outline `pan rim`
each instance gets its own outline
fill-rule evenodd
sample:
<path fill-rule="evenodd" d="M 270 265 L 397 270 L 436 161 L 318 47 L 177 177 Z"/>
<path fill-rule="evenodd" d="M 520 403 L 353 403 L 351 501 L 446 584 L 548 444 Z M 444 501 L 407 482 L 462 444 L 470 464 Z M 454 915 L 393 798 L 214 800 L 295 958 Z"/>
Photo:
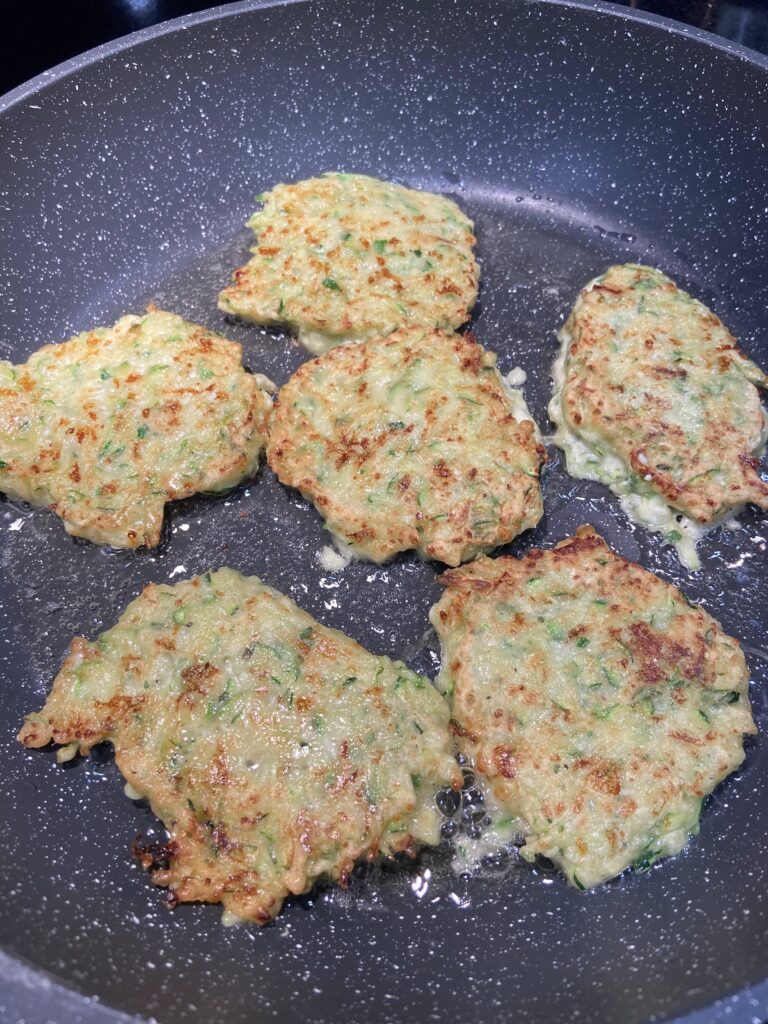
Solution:
<path fill-rule="evenodd" d="M 79 1024 L 159 1024 L 155 1019 L 126 1013 L 104 1002 L 97 996 L 88 996 L 66 980 L 0 948 L 0 985 L 3 991 L 0 1011 L 10 1012 L 9 1021 L 18 1019 L 23 1008 L 28 1024 L 43 1024 L 49 1008 L 55 1005 L 66 1013 L 76 1013 Z M 316 0 L 235 0 L 215 7 L 174 18 L 122 36 L 87 50 L 48 69 L 0 96 L 0 120 L 13 109 L 76 72 L 150 41 L 201 25 L 271 8 L 313 4 Z M 663 32 L 689 39 L 717 52 L 742 60 L 768 74 L 768 57 L 748 47 L 699 28 L 685 24 L 664 16 L 600 0 L 500 0 L 507 8 L 545 6 L 592 12 L 625 22 L 645 24 Z M 749 1024 L 768 1015 L 768 982 L 767 978 L 757 985 L 742 987 L 685 1014 L 650 1018 L 658 1024 L 738 1024 Z"/>
<path fill-rule="evenodd" d="M 45 88 L 90 65 L 154 39 L 203 24 L 255 11 L 292 5 L 311 4 L 314 0 L 236 0 L 236 1 L 168 20 L 125 35 L 85 51 L 33 77 L 0 97 L 0 116 Z M 695 41 L 726 54 L 742 59 L 768 73 L 768 57 L 748 47 L 699 28 L 675 21 L 664 16 L 600 0 L 506 0 L 506 6 L 524 6 L 545 5 L 590 11 L 626 21 L 642 23 Z"/>

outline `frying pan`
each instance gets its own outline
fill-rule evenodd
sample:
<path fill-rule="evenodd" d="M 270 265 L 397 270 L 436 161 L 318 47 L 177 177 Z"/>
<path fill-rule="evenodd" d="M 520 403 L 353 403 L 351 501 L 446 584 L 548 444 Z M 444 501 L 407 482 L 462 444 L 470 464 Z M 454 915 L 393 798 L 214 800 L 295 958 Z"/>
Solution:
<path fill-rule="evenodd" d="M 718 311 L 750 355 L 767 363 L 768 62 L 750 51 L 660 19 L 589 2 L 329 2 L 245 3 L 161 25 L 76 59 L 8 95 L 0 105 L 1 355 L 19 361 L 41 344 L 142 308 L 150 300 L 243 341 L 248 365 L 282 383 L 306 356 L 288 337 L 224 321 L 214 295 L 246 253 L 245 218 L 263 187 L 333 169 L 361 171 L 452 195 L 476 221 L 484 282 L 473 322 L 480 341 L 498 352 L 502 371 L 524 367 L 526 398 L 544 430 L 554 335 L 581 285 L 614 261 L 640 260 L 659 266 Z M 147 807 L 124 797 L 109 749 L 61 768 L 49 753 L 28 753 L 13 739 L 24 713 L 40 705 L 73 634 L 97 635 L 147 582 L 180 579 L 227 563 L 284 590 L 324 623 L 345 630 L 366 645 L 434 676 L 440 658 L 425 616 L 440 592 L 434 567 L 403 556 L 384 568 L 356 562 L 337 575 L 322 570 L 315 555 L 327 540 L 315 511 L 264 469 L 256 480 L 219 499 L 198 497 L 172 507 L 163 544 L 156 552 L 114 552 L 72 540 L 52 514 L 5 501 L 1 505 L 0 722 L 3 857 L 0 861 L 0 1019 L 29 1024 L 125 1021 L 124 1013 L 169 1024 L 432 1021 L 522 1022 L 763 1021 L 768 1013 L 768 724 L 765 625 L 768 522 L 749 509 L 739 532 L 717 531 L 703 543 L 703 571 L 688 574 L 656 538 L 632 527 L 604 488 L 568 477 L 551 446 L 544 521 L 504 553 L 553 542 L 591 521 L 617 550 L 681 587 L 746 644 L 760 736 L 748 745 L 746 764 L 708 801 L 699 836 L 681 856 L 583 895 L 557 877 L 500 857 L 467 878 L 445 846 L 410 864 L 360 871 L 347 892 L 327 887 L 290 902 L 272 927 L 224 929 L 217 908 L 187 905 L 171 913 L 128 853 L 132 836 L 158 827 Z"/>

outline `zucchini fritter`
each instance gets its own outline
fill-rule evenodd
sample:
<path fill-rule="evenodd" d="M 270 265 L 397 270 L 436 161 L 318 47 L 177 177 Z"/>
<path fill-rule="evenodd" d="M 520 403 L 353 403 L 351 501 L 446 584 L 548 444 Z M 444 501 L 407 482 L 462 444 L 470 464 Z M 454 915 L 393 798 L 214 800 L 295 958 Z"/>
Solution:
<path fill-rule="evenodd" d="M 583 290 L 560 335 L 563 347 L 554 369 L 556 391 L 548 410 L 558 429 L 554 441 L 564 449 L 570 474 L 604 482 L 622 498 L 622 506 L 628 515 L 665 534 L 667 541 L 681 546 L 681 555 L 691 567 L 698 567 L 693 545 L 701 529 L 735 514 L 747 501 L 768 509 L 768 484 L 759 477 L 757 459 L 768 434 L 768 421 L 755 385 L 768 386 L 768 377 L 738 349 L 734 338 L 718 318 L 657 270 L 632 264 L 613 267 Z"/>
<path fill-rule="evenodd" d="M 392 855 L 439 841 L 439 823 L 434 794 L 444 784 L 460 788 L 462 778 L 452 753 L 447 705 L 429 681 L 388 658 L 374 656 L 343 634 L 320 625 L 286 597 L 258 581 L 226 568 L 176 585 L 150 585 L 126 610 L 116 625 L 92 643 L 76 638 L 42 711 L 28 716 L 19 738 L 28 748 L 65 743 L 60 760 L 108 739 L 114 744 L 117 765 L 131 786 L 146 796 L 171 835 L 161 849 L 138 851 L 154 882 L 170 888 L 171 900 L 220 902 L 236 917 L 264 924 L 277 914 L 286 895 L 306 892 L 319 877 L 344 880 L 360 858 Z"/>
<path fill-rule="evenodd" d="M 424 557 L 454 565 L 510 540 L 537 523 L 543 513 L 538 471 L 545 454 L 520 393 L 507 389 L 498 372 L 495 355 L 483 349 L 471 336 L 408 328 L 368 343 L 339 347 L 301 366 L 279 393 L 267 449 L 269 464 L 283 483 L 297 488 L 315 503 L 330 529 L 359 556 L 379 563 L 401 551 L 415 549 Z"/>
<path fill-rule="evenodd" d="M 260 197 L 265 206 L 247 221 L 258 237 L 250 262 L 235 272 L 233 283 L 219 295 L 219 309 L 257 323 L 290 327 L 308 350 L 318 355 L 336 345 L 385 335 L 405 325 L 454 329 L 466 321 L 477 296 L 479 270 L 473 254 L 473 225 L 454 202 L 438 195 L 412 190 L 363 175 L 331 173 L 294 184 L 280 184 Z"/>
<path fill-rule="evenodd" d="M 170 313 L 153 310 L 144 316 L 125 316 L 112 327 L 84 332 L 61 344 L 44 346 L 20 366 L 0 361 L 0 489 L 12 497 L 51 508 L 61 517 L 69 534 L 116 547 L 154 546 L 159 542 L 165 502 L 199 492 L 227 490 L 255 472 L 266 440 L 273 385 L 264 376 L 247 374 L 241 363 L 242 346 Z"/>
<path fill-rule="evenodd" d="M 658 858 L 679 852 L 696 831 L 703 799 L 743 761 L 743 735 L 755 733 L 748 695 L 748 670 L 738 642 L 724 634 L 716 620 L 652 574 L 614 554 L 591 527 L 580 527 L 575 536 L 548 550 L 533 550 L 521 558 L 480 559 L 440 577 L 447 590 L 429 616 L 441 639 L 443 667 L 437 683 L 450 697 L 461 749 L 472 759 L 502 817 L 515 818 L 526 841 L 520 853 L 532 862 L 539 853 L 552 860 L 578 889 L 590 888 L 632 866 L 646 871 Z"/>

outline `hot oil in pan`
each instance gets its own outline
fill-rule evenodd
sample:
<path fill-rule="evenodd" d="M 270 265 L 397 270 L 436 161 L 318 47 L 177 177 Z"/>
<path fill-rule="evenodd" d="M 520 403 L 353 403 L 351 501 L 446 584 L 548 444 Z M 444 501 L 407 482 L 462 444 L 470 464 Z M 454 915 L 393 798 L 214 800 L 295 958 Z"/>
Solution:
<path fill-rule="evenodd" d="M 164 543 L 154 552 L 111 552 L 67 537 L 58 518 L 8 501 L 0 505 L 0 527 L 4 532 L 2 570 L 15 587 L 14 617 L 6 636 L 20 663 L 28 665 L 28 683 L 13 695 L 12 728 L 3 739 L 7 787 L 35 787 L 36 824 L 20 820 L 8 842 L 7 863 L 24 863 L 25 847 L 37 843 L 54 892 L 69 883 L 74 859 L 77 894 L 67 903 L 51 901 L 51 936 L 75 935 L 97 916 L 114 931 L 128 926 L 104 895 L 124 885 L 137 922 L 151 923 L 158 943 L 168 945 L 193 914 L 218 928 L 218 910 L 179 908 L 171 916 L 160 910 L 163 895 L 130 862 L 127 851 L 133 833 L 158 827 L 147 808 L 125 800 L 116 768 L 108 755 L 61 770 L 50 756 L 23 752 L 13 739 L 20 716 L 41 702 L 74 634 L 91 638 L 114 623 L 127 603 L 150 581 L 174 582 L 226 564 L 259 577 L 286 593 L 324 624 L 344 630 L 374 652 L 400 658 L 434 679 L 440 658 L 426 615 L 442 591 L 435 579 L 440 568 L 403 555 L 384 567 L 356 561 L 336 573 L 322 567 L 317 555 L 330 541 L 315 510 L 263 468 L 254 481 L 218 498 L 196 497 L 169 507 Z M 642 261 L 659 265 L 730 322 L 727 298 L 697 286 L 695 273 L 674 253 L 662 253 L 630 233 L 602 225 L 546 198 L 488 195 L 468 187 L 454 196 L 476 221 L 483 280 L 473 326 L 481 343 L 497 352 L 502 373 L 522 366 L 528 377 L 523 389 L 535 419 L 546 434 L 551 362 L 558 348 L 555 335 L 582 284 L 613 262 Z M 550 462 L 544 474 L 545 519 L 501 553 L 518 554 L 532 546 L 548 546 L 590 521 L 622 556 L 638 561 L 704 605 L 733 636 L 761 637 L 760 616 L 768 600 L 765 566 L 768 522 L 752 509 L 744 513 L 740 531 L 717 530 L 701 543 L 702 572 L 688 574 L 672 550 L 627 520 L 606 488 L 567 477 L 556 449 L 549 447 Z M 454 797 L 442 799 L 445 816 L 441 849 L 424 852 L 416 862 L 359 869 L 346 892 L 326 886 L 286 907 L 274 928 L 289 929 L 301 907 L 317 915 L 318 929 L 339 913 L 385 913 L 405 898 L 421 908 L 439 902 L 459 912 L 507 898 L 524 901 L 532 885 L 558 889 L 561 898 L 574 898 L 558 875 L 520 863 L 512 845 L 493 844 L 493 825 L 475 787 L 467 786 L 456 808 Z M 150 300 L 243 342 L 245 364 L 282 384 L 307 356 L 291 339 L 226 320 L 215 308 L 215 295 L 243 256 L 250 236 L 244 231 L 222 249 L 194 262 L 147 294 L 128 297 L 123 312 L 138 311 Z M 756 800 L 767 768 L 761 747 L 750 741 L 744 768 L 710 798 L 695 846 L 728 847 L 729 803 Z M 768 682 L 768 654 L 745 643 L 754 682 L 752 703 L 761 733 L 768 729 L 768 708 L 760 693 Z M 69 955 L 53 937 L 28 950 L 18 932 L 14 944 L 22 954 L 63 972 Z M 608 885 L 609 890 L 649 883 L 630 875 Z M 24 896 L 20 890 L 7 898 L 23 919 Z M 471 848 L 457 861 L 455 846 L 479 844 L 477 860 Z M 60 806 L 60 797 L 77 805 L 78 816 Z M 675 871 L 674 864 L 661 862 L 651 873 Z M 422 182 L 425 187 L 443 189 L 446 183 Z"/>

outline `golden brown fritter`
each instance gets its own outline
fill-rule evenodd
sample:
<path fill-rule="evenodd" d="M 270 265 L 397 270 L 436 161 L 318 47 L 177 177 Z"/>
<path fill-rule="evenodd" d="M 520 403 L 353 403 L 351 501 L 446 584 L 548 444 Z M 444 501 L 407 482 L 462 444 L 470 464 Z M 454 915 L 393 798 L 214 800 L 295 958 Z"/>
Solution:
<path fill-rule="evenodd" d="M 0 489 L 12 497 L 51 507 L 63 520 L 68 533 L 102 544 L 128 548 L 159 543 L 165 502 L 199 492 L 226 490 L 254 473 L 265 444 L 274 386 L 264 376 L 247 374 L 241 363 L 241 346 L 173 314 L 154 310 L 143 316 L 125 316 L 112 327 L 85 332 L 62 344 L 44 346 L 20 366 L 0 361 Z"/>
<path fill-rule="evenodd" d="M 358 859 L 388 856 L 439 840 L 439 817 L 434 802 L 438 787 L 462 785 L 448 730 L 448 707 L 431 683 L 399 662 L 372 655 L 342 633 L 323 627 L 289 599 L 258 581 L 226 568 L 173 586 L 150 585 L 126 610 L 117 624 L 92 643 L 77 637 L 42 710 L 28 716 L 19 738 L 28 748 L 63 743 L 62 760 L 107 739 L 114 744 L 117 765 L 131 786 L 147 798 L 171 835 L 162 848 L 137 850 L 156 883 L 170 888 L 171 900 L 219 902 L 235 917 L 267 924 L 289 894 L 306 892 L 318 878 L 345 879 Z"/>
<path fill-rule="evenodd" d="M 583 290 L 560 335 L 563 347 L 555 367 L 556 389 L 549 414 L 558 427 L 555 440 L 565 451 L 570 474 L 606 482 L 622 499 L 623 508 L 631 515 L 664 532 L 673 544 L 683 540 L 671 509 L 684 515 L 691 525 L 707 526 L 730 516 L 748 501 L 768 509 L 768 484 L 759 477 L 757 455 L 764 446 L 768 424 L 756 385 L 768 386 L 766 375 L 740 352 L 732 335 L 717 317 L 657 270 L 632 264 L 613 267 Z"/>
<path fill-rule="evenodd" d="M 233 283 L 219 294 L 219 308 L 251 322 L 286 326 L 297 333 L 302 344 L 317 355 L 336 345 L 382 336 L 406 325 L 455 329 L 467 320 L 477 294 L 479 270 L 473 254 L 473 225 L 452 200 L 362 175 L 330 173 L 294 184 L 279 184 L 261 197 L 264 207 L 247 222 L 257 236 L 251 260 L 235 273 Z"/>
<path fill-rule="evenodd" d="M 455 565 L 482 551 L 506 543 L 538 522 L 543 511 L 538 472 L 545 455 L 521 395 L 506 388 L 496 367 L 496 358 L 470 336 L 410 328 L 367 343 L 341 347 L 303 365 L 280 391 L 268 443 L 268 461 L 283 483 L 295 487 L 316 504 L 329 529 L 360 556 L 379 563 L 401 551 L 415 549 L 424 557 Z"/>
<path fill-rule="evenodd" d="M 479 559 L 440 577 L 447 591 L 430 613 L 442 645 L 442 670 L 437 683 L 450 697 L 460 746 L 484 779 L 499 819 L 514 823 L 526 839 L 520 853 L 530 861 L 540 853 L 556 863 L 575 887 L 588 889 L 632 866 L 642 872 L 660 857 L 679 852 L 697 829 L 702 800 L 743 761 L 743 737 L 755 732 L 748 695 L 748 671 L 740 647 L 705 610 L 690 604 L 682 593 L 645 570 L 615 555 L 591 527 L 584 527 L 551 550 L 533 550 L 521 558 Z"/>

